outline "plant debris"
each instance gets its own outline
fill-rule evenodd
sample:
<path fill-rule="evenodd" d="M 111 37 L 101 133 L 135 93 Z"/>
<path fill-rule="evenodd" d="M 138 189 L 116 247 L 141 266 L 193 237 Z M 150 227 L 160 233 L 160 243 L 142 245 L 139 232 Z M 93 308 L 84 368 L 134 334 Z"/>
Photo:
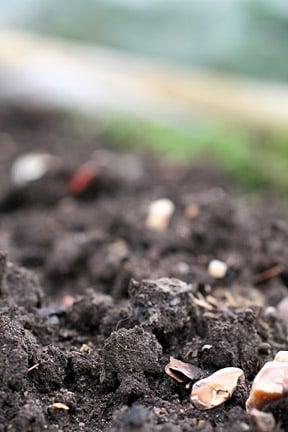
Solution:
<path fill-rule="evenodd" d="M 179 360 L 172 357 L 170 357 L 170 361 L 169 362 L 165 367 L 165 372 L 171 377 L 177 381 L 181 383 L 184 383 L 190 380 L 193 381 L 197 380 L 202 374 L 203 376 L 203 371 L 195 366 L 192 365 Z"/>
<path fill-rule="evenodd" d="M 254 277 L 254 284 L 260 284 L 272 279 L 278 276 L 284 271 L 284 267 L 281 265 L 277 265 L 259 274 Z"/>
<path fill-rule="evenodd" d="M 32 366 L 28 369 L 28 373 L 32 371 L 40 366 L 40 363 L 36 363 L 36 364 Z"/>

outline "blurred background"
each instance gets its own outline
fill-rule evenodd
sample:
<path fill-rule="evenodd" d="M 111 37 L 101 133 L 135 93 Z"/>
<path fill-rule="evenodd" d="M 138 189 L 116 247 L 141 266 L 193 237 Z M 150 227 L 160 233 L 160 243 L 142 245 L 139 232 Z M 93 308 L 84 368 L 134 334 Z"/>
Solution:
<path fill-rule="evenodd" d="M 0 97 L 3 103 L 38 103 L 67 110 L 80 120 L 74 123 L 88 131 L 99 128 L 109 140 L 117 145 L 148 149 L 173 158 L 195 160 L 205 157 L 215 161 L 247 187 L 272 187 L 285 193 L 288 189 L 288 84 L 288 4 L 285 0 L 165 0 L 19 0 L 0 0 Z"/>
<path fill-rule="evenodd" d="M 71 39 L 109 46 L 163 60 L 189 65 L 204 65 L 216 69 L 243 73 L 274 80 L 288 80 L 288 66 L 287 62 L 288 48 L 287 40 L 288 32 L 288 3 L 284 0 L 191 0 L 84 0 L 80 2 L 76 0 L 1 0 L 1 23 L 19 26 L 46 34 L 55 35 Z"/>

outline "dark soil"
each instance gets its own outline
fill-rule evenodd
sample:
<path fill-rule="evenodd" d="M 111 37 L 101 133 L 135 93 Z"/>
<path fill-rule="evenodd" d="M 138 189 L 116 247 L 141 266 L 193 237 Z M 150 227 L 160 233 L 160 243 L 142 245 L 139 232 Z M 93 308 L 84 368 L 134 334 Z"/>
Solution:
<path fill-rule="evenodd" d="M 263 364 L 278 351 L 288 348 L 286 323 L 279 318 L 276 306 L 288 293 L 288 228 L 286 211 L 269 198 L 248 197 L 237 193 L 230 180 L 217 170 L 210 167 L 188 167 L 172 166 L 147 156 L 116 154 L 99 138 L 89 139 L 71 132 L 60 116 L 32 108 L 26 109 L 2 109 L 0 115 L 0 287 L 1 333 L 0 432 L 53 431 L 147 431 L 168 432 L 255 431 L 256 427 L 245 411 L 245 402 L 252 380 Z M 189 389 L 168 377 L 163 370 L 171 355 L 201 368 L 205 377 L 222 367 L 235 366 L 244 369 L 247 385 L 238 387 L 232 398 L 222 406 L 211 411 L 198 411 L 189 401 Z M 27 152 L 46 150 L 60 159 L 45 177 L 17 188 L 11 180 L 10 169 L 16 157 Z M 155 233 L 144 226 L 150 200 L 170 197 L 177 209 L 167 232 Z M 97 174 L 83 193 L 71 194 L 71 178 L 83 163 L 94 158 Z M 215 258 L 225 260 L 230 268 L 224 280 L 214 281 L 207 272 L 208 261 Z M 283 401 L 268 408 L 284 430 L 288 430 L 287 403 Z M 53 402 L 68 405 L 69 411 L 52 409 Z M 199 210 L 188 217 L 185 211 L 189 204 Z"/>

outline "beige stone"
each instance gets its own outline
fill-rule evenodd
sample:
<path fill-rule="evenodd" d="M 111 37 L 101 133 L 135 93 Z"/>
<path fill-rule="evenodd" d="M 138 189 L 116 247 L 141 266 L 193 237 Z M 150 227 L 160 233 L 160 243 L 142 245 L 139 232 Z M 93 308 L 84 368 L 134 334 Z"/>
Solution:
<path fill-rule="evenodd" d="M 158 231 L 165 231 L 168 227 L 175 210 L 175 207 L 172 201 L 168 199 L 160 199 L 150 203 L 148 214 L 146 222 L 146 226 L 151 229 Z"/>
<path fill-rule="evenodd" d="M 287 396 L 288 388 L 288 351 L 279 351 L 276 355 L 273 361 L 267 362 L 257 374 L 253 382 L 249 397 L 246 403 L 246 409 L 249 411 L 255 408 L 260 410 L 267 404 L 272 401 L 280 400 Z"/>
<path fill-rule="evenodd" d="M 210 376 L 195 383 L 192 388 L 191 397 L 192 403 L 199 409 L 204 410 L 208 410 L 218 406 L 230 399 L 234 392 L 239 381 L 244 382 L 244 373 L 240 368 L 228 367 L 219 370 Z"/>
<path fill-rule="evenodd" d="M 228 267 L 226 263 L 222 261 L 216 259 L 211 261 L 210 262 L 208 266 L 208 272 L 210 276 L 216 279 L 221 279 L 225 277 L 227 273 Z"/>

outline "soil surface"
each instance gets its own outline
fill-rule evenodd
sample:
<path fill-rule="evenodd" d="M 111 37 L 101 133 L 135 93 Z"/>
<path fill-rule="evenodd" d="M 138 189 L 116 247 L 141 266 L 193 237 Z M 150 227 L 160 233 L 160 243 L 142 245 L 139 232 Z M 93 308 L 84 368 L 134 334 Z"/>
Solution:
<path fill-rule="evenodd" d="M 269 197 L 261 198 L 239 194 L 228 179 L 216 169 L 207 166 L 191 167 L 175 166 L 148 156 L 116 153 L 100 137 L 92 139 L 71 132 L 61 117 L 38 109 L 2 109 L 0 113 L 0 344 L 0 432 L 72 431 L 211 432 L 243 432 L 259 430 L 245 411 L 245 404 L 253 378 L 263 365 L 280 350 L 287 350 L 287 308 L 277 306 L 288 294 L 288 228 L 286 210 Z M 189 400 L 191 389 L 171 379 L 163 370 L 171 356 L 190 363 L 201 369 L 204 377 L 226 366 L 242 367 L 246 378 L 245 385 L 239 385 L 230 400 L 218 408 L 200 412 Z M 17 157 L 26 153 L 47 151 L 56 158 L 44 177 L 24 184 L 15 184 L 10 170 Z M 150 202 L 159 198 L 170 198 L 177 208 L 166 231 L 158 232 L 148 229 L 145 223 Z M 278 430 L 288 430 L 288 406 L 285 400 L 266 407 L 274 415 Z M 208 264 L 213 258 L 227 262 L 228 270 L 224 279 L 214 279 L 209 275 Z"/>

